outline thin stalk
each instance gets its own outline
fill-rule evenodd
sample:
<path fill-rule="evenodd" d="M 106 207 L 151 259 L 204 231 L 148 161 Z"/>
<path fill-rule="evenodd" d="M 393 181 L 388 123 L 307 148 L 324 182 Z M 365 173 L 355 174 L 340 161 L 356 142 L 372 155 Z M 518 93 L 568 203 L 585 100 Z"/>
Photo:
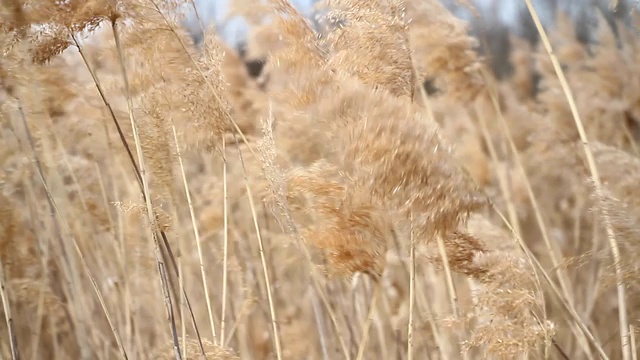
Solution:
<path fill-rule="evenodd" d="M 559 258 L 561 257 L 561 252 L 556 242 L 551 241 L 548 230 L 539 205 L 528 176 L 510 130 L 500 108 L 495 88 L 484 70 L 479 72 L 487 85 L 489 90 L 489 96 L 496 112 L 499 124 L 502 128 L 506 140 L 513 155 L 515 162 L 523 180 L 528 197 L 530 201 L 537 224 L 553 266 L 557 271 L 557 279 L 563 294 L 569 303 L 573 304 L 573 295 L 570 290 L 568 276 L 561 265 Z M 572 330 L 576 336 L 582 348 L 589 358 L 591 358 L 590 351 L 586 341 L 577 329 L 572 326 Z"/>
<path fill-rule="evenodd" d="M 410 242 L 410 273 L 409 277 L 410 281 L 409 286 L 409 315 L 408 326 L 407 349 L 407 354 L 408 360 L 413 360 L 413 319 L 415 296 L 415 272 L 416 268 L 415 243 L 415 238 L 413 230 L 413 221 L 411 221 Z M 410 219 L 413 220 L 413 215 Z"/>
<path fill-rule="evenodd" d="M 636 343 L 634 326 L 630 324 L 629 328 L 630 338 L 631 354 L 632 360 L 638 360 Z"/>
<path fill-rule="evenodd" d="M 388 351 L 389 352 L 388 348 L 391 344 L 386 340 L 386 336 L 388 332 L 389 326 L 388 320 L 392 317 L 389 306 L 387 297 L 382 295 L 381 299 L 383 308 L 381 309 L 385 312 L 375 318 L 376 332 L 378 336 L 378 344 L 380 347 L 379 355 L 384 359 L 389 359 Z"/>
<path fill-rule="evenodd" d="M 4 271 L 4 267 L 0 259 L 0 300 L 2 300 L 4 315 L 8 331 L 11 354 L 12 360 L 20 360 L 20 353 L 17 344 L 17 340 L 15 331 L 13 321 L 9 299 L 7 292 Z"/>
<path fill-rule="evenodd" d="M 193 8 L 194 12 L 195 15 L 198 22 L 198 24 L 202 33 L 203 39 L 204 40 L 205 35 L 205 31 L 204 26 L 195 2 L 194 0 L 189 0 L 189 1 Z"/>
<path fill-rule="evenodd" d="M 163 294 L 167 313 L 169 320 L 175 357 L 176 360 L 182 360 L 182 355 L 180 349 L 180 342 L 177 333 L 174 310 L 168 284 L 169 280 L 167 276 L 166 266 L 162 260 L 158 260 L 157 263 L 158 270 L 161 281 L 161 287 Z M 157 258 L 161 258 L 160 250 L 158 244 L 157 239 L 154 232 L 152 232 L 155 242 L 155 252 Z"/>
<path fill-rule="evenodd" d="M 586 155 L 588 166 L 595 185 L 597 194 L 602 197 L 602 184 L 593 154 L 590 148 L 586 132 L 575 102 L 574 96 L 559 62 L 554 52 L 546 32 L 542 26 L 537 13 L 530 0 L 525 0 L 525 2 L 546 50 L 550 58 L 567 100 Z M 608 209 L 603 206 L 601 210 L 603 218 L 611 252 L 613 256 L 617 286 L 618 308 L 620 339 L 623 356 L 623 360 L 630 360 L 631 354 L 629 336 L 629 325 L 625 292 L 624 277 L 622 266 L 620 262 L 621 258 L 619 247 L 609 218 Z M 612 5 L 617 6 L 617 0 L 614 0 Z"/>
<path fill-rule="evenodd" d="M 374 279 L 375 283 L 374 293 L 371 301 L 367 317 L 363 331 L 361 340 L 356 358 L 356 360 L 361 360 L 364 358 L 364 354 L 369 334 L 369 330 L 372 322 L 376 307 L 378 298 L 379 298 L 381 292 L 382 282 L 378 279 Z"/>
<path fill-rule="evenodd" d="M 71 37 L 81 57 L 93 80 L 101 99 L 109 112 L 110 117 L 114 123 L 118 132 L 118 134 L 123 144 L 131 163 L 134 168 L 134 172 L 137 180 L 142 188 L 142 182 L 139 169 L 127 141 L 123 131 L 112 108 L 110 103 L 107 99 L 105 94 L 94 70 L 90 65 L 83 48 L 81 46 L 75 35 L 71 34 Z"/>
<path fill-rule="evenodd" d="M 134 159 L 127 141 L 123 134 L 116 117 L 112 111 L 110 113 L 119 133 L 123 145 L 127 151 L 130 160 L 134 168 L 142 196 L 146 202 L 147 195 L 144 191 L 144 187 L 142 181 L 142 176 Z M 165 231 L 156 228 L 157 232 L 153 234 L 157 237 L 157 233 L 159 233 L 165 247 L 160 249 L 163 260 L 166 255 L 170 261 L 171 267 L 176 276 L 180 277 L 179 270 Z M 201 353 L 204 354 L 204 349 L 200 335 L 200 333 L 190 301 L 184 288 L 181 289 L 188 308 L 191 320 L 196 336 Z M 80 52 L 84 62 L 89 71 L 100 94 L 103 101 L 110 111 L 111 108 L 103 93 L 99 82 L 95 73 L 89 64 L 82 50 L 74 36 L 74 40 Z M 121 67 L 125 70 L 123 58 L 123 53 L 121 49 L 118 29 L 114 21 L 112 28 L 118 51 Z M 128 80 L 125 76 L 125 84 L 128 84 Z"/>
<path fill-rule="evenodd" d="M 44 294 L 45 288 L 48 284 L 46 274 L 42 274 L 44 275 L 40 278 L 41 286 L 39 293 L 39 297 L 38 306 L 36 310 L 36 322 L 34 327 L 35 333 L 32 338 L 31 353 L 31 359 L 34 360 L 39 359 L 38 354 L 41 347 L 40 344 L 42 336 L 42 331 L 45 315 L 45 311 Z M 32 220 L 31 226 L 35 229 L 35 224 L 33 223 L 33 219 L 39 219 L 38 211 L 32 205 L 37 203 L 33 188 L 31 181 L 25 181 L 24 184 L 26 196 L 28 200 L 26 201 L 29 205 L 29 213 Z M 38 239 L 38 246 L 40 250 L 40 257 L 42 268 L 46 268 L 51 256 L 51 239 L 46 240 Z"/>
<path fill-rule="evenodd" d="M 44 309 L 44 289 L 42 286 L 39 291 L 38 300 L 38 304 L 36 310 L 36 322 L 34 328 L 35 333 L 33 337 L 31 346 L 32 350 L 31 355 L 32 353 L 31 359 L 38 359 L 38 354 L 40 346 L 41 337 L 43 320 L 45 315 L 44 314 L 45 310 Z"/>
<path fill-rule="evenodd" d="M 214 343 L 217 343 L 217 340 L 212 308 L 207 283 L 207 278 L 204 263 L 201 242 L 193 205 L 189 189 L 180 148 L 178 141 L 177 132 L 172 120 L 172 130 L 176 147 L 177 155 L 181 172 L 185 194 L 187 199 L 191 221 L 197 248 L 201 276 L 205 298 L 207 305 L 209 320 Z M 224 343 L 222 339 L 220 343 Z"/>
<path fill-rule="evenodd" d="M 222 296 L 221 319 L 221 325 L 220 329 L 221 337 L 221 343 L 225 344 L 226 311 L 227 299 L 228 271 L 228 215 L 228 194 L 227 171 L 227 167 L 226 156 L 223 156 L 223 229 L 223 273 Z M 226 142 L 223 136 L 222 147 L 223 154 L 226 154 Z"/>
<path fill-rule="evenodd" d="M 442 359 L 447 357 L 442 333 L 439 330 L 434 320 L 434 312 L 423 288 L 419 286 L 419 282 L 414 282 L 415 291 L 414 296 L 416 301 L 414 305 L 415 309 L 418 313 L 422 313 L 427 317 L 430 329 L 434 337 L 436 344 L 435 344 Z M 410 277 L 411 271 L 408 264 L 403 261 L 402 264 L 402 270 L 406 277 Z M 393 242 L 398 253 L 400 253 L 400 244 L 398 238 L 394 234 L 393 238 Z M 421 307 L 425 307 L 422 310 Z"/>
<path fill-rule="evenodd" d="M 328 313 L 337 336 L 343 353 L 346 359 L 350 360 L 351 356 L 341 329 L 338 323 L 336 314 L 322 285 L 322 278 L 311 259 L 311 255 L 300 234 L 286 204 L 286 196 L 281 206 L 285 222 L 285 226 L 298 245 L 298 249 L 301 249 L 308 263 L 311 277 L 313 281 L 314 289 L 319 295 Z M 267 123 L 263 125 L 264 136 L 270 137 L 270 142 L 276 142 L 271 138 L 273 136 L 271 129 L 273 120 L 272 107 L 270 103 L 269 108 L 269 115 L 267 118 Z M 272 190 L 281 196 L 286 185 L 284 184 L 271 184 Z M 263 165 L 272 161 L 267 158 L 262 158 Z M 268 166 L 277 167 L 274 163 Z"/>
<path fill-rule="evenodd" d="M 457 321 L 460 317 L 458 307 L 458 299 L 457 294 L 453 280 L 452 273 L 449 264 L 448 257 L 445 245 L 442 236 L 437 236 L 437 243 L 440 256 L 442 258 L 445 277 L 448 293 L 453 312 Z"/>
<path fill-rule="evenodd" d="M 265 282 L 267 296 L 273 331 L 273 339 L 276 352 L 276 356 L 278 360 L 282 360 L 282 353 L 276 317 L 276 313 L 273 298 L 266 258 L 265 255 L 264 246 L 261 231 L 257 219 L 257 215 L 254 203 L 252 191 L 249 185 L 249 180 L 247 176 L 246 169 L 243 156 L 236 139 L 236 145 L 241 163 L 244 170 L 244 180 L 254 225 L 258 242 L 260 258 Z M 235 139 L 235 133 L 233 133 L 234 137 Z"/>
<path fill-rule="evenodd" d="M 185 43 L 176 32 L 170 21 L 160 9 L 155 0 L 150 0 L 158 13 L 164 19 L 185 53 L 186 54 L 198 73 L 205 79 L 205 83 L 218 103 L 223 104 L 223 102 L 218 92 L 204 74 L 200 66 L 189 51 Z M 245 144 L 253 156 L 259 158 L 250 145 L 251 144 L 237 123 L 228 112 L 224 111 L 223 114 L 225 118 L 229 122 Z M 238 142 L 234 132 L 234 140 L 237 145 Z"/>
<path fill-rule="evenodd" d="M 82 317 L 81 312 L 87 310 L 87 304 L 83 301 L 85 297 L 80 296 L 79 275 L 77 271 L 71 270 L 78 268 L 75 259 L 71 254 L 68 242 L 66 242 L 62 232 L 61 225 L 57 218 L 56 210 L 48 200 L 48 215 L 51 221 L 44 224 L 46 234 L 56 234 L 52 237 L 58 242 L 58 246 L 51 249 L 57 249 L 60 253 L 56 256 L 62 259 L 61 263 L 63 271 L 61 280 L 67 287 L 61 286 L 59 290 L 70 298 L 78 299 L 79 305 L 65 311 L 65 315 L 72 325 L 73 332 L 77 335 L 81 351 L 85 351 L 87 347 L 87 332 L 82 324 L 76 324 L 71 321 L 72 313 L 77 317 Z M 31 160 L 39 171 L 43 173 L 41 162 L 37 155 L 31 133 L 28 127 L 25 113 L 20 99 L 15 99 L 18 103 L 18 111 L 27 136 L 27 144 L 23 144 L 15 128 L 12 125 L 11 130 L 24 152 L 32 151 L 35 159 Z M 35 186 L 35 180 L 34 183 L 28 182 L 26 188 L 31 190 L 30 195 L 35 198 L 34 189 L 30 186 Z M 40 248 L 44 248 L 43 241 L 39 241 Z M 39 179 L 42 183 L 43 175 L 42 174 Z M 33 210 L 31 214 L 33 216 L 37 211 Z M 48 183 L 44 190 L 48 190 Z M 53 197 L 49 192 L 49 196 Z"/>
<path fill-rule="evenodd" d="M 338 337 L 342 352 L 347 360 L 351 360 L 351 356 L 350 354 L 343 335 L 337 320 L 337 317 L 335 312 L 331 306 L 328 297 L 326 293 L 320 284 L 319 276 L 316 269 L 312 267 L 311 270 L 311 275 L 314 282 L 314 287 L 317 293 L 319 294 L 322 301 L 329 314 L 330 319 Z M 309 252 L 307 248 L 303 246 L 303 250 L 309 262 L 311 261 Z"/>
<path fill-rule="evenodd" d="M 134 170 L 134 174 L 138 183 L 143 198 L 146 198 L 142 181 L 142 176 L 139 169 L 127 140 L 121 127 L 109 102 L 106 98 L 105 94 L 94 70 L 90 65 L 82 47 L 80 45 L 74 34 L 70 34 L 76 46 L 83 61 L 93 80 L 97 90 L 106 108 L 108 109 L 110 117 L 116 127 L 123 146 L 126 151 L 131 164 Z M 186 302 L 189 309 L 191 319 L 199 344 L 201 350 L 204 354 L 204 350 L 195 318 L 190 302 L 189 298 L 185 295 Z M 164 244 L 169 255 L 174 272 L 178 275 L 178 269 L 167 238 L 163 230 L 159 230 L 160 235 L 163 240 Z M 116 44 L 119 45 L 119 38 L 116 36 Z M 181 289 L 183 293 L 187 294 L 184 289 Z"/>
<path fill-rule="evenodd" d="M 133 347 L 134 335 L 133 333 L 132 304 L 131 292 L 127 274 L 126 257 L 125 253 L 126 249 L 122 233 L 122 226 L 121 222 L 122 218 L 122 212 L 117 212 L 117 219 L 114 219 L 110 211 L 107 211 L 109 219 L 110 226 L 114 231 L 113 236 L 114 238 L 113 247 L 117 260 L 117 265 L 120 271 L 119 278 L 123 284 L 119 291 L 122 296 L 123 311 L 122 316 L 125 329 L 124 333 L 128 343 L 126 348 L 132 351 Z M 98 163 L 94 163 L 96 172 L 99 174 L 98 178 L 100 185 L 105 210 L 109 208 L 109 204 L 106 185 L 103 180 L 106 179 L 115 179 L 114 172 L 110 159 L 107 162 L 107 171 L 108 175 L 103 176 L 102 171 Z M 119 198 L 116 184 L 112 186 L 113 195 L 116 200 Z M 106 125 L 105 127 L 105 136 L 106 134 Z"/>
<path fill-rule="evenodd" d="M 338 325 L 335 313 L 329 304 L 327 297 L 320 285 L 319 277 L 315 268 L 311 265 L 310 269 L 316 290 L 318 291 L 325 306 L 329 312 L 332 322 L 337 334 L 344 354 L 347 359 L 351 359 L 341 331 Z M 197 72 L 201 74 L 206 84 L 218 102 L 222 105 L 222 101 L 216 90 L 204 74 L 202 70 L 191 54 L 182 40 L 178 35 L 168 19 L 164 15 L 154 0 L 150 0 L 158 12 L 169 26 L 176 39 L 180 44 L 194 66 Z M 231 123 L 234 129 L 246 145 L 252 155 L 259 159 L 259 157 L 251 147 L 249 142 L 243 132 L 235 121 L 228 112 L 224 112 L 225 119 Z M 308 250 L 303 246 L 304 251 L 307 261 L 312 265 L 311 257 Z M 294 235 L 296 240 L 300 241 L 300 235 L 294 229 Z M 234 132 L 234 141 L 237 147 L 239 142 Z M 245 178 L 247 177 L 246 170 L 243 164 L 243 171 Z"/>
<path fill-rule="evenodd" d="M 176 358 L 178 360 L 182 359 L 175 320 L 175 316 L 168 284 L 166 265 L 162 258 L 160 248 L 161 248 L 157 233 L 158 227 L 150 195 L 150 190 L 147 178 L 146 169 L 141 143 L 140 137 L 133 112 L 133 103 L 130 94 L 129 82 L 118 32 L 118 26 L 116 20 L 112 24 L 112 29 L 118 52 L 120 65 L 125 86 L 129 118 L 132 130 L 139 165 L 140 177 L 142 183 L 145 200 L 147 220 L 151 226 L 151 234 L 155 244 L 156 260 L 161 279 L 161 286 L 165 294 L 165 306 L 170 319 L 170 329 L 172 334 Z"/>
<path fill-rule="evenodd" d="M 440 256 L 443 262 L 443 266 L 445 274 L 445 278 L 452 308 L 456 319 L 459 320 L 459 315 L 457 294 L 451 273 L 450 265 L 442 237 L 438 235 L 437 242 Z M 414 80 L 413 87 L 418 86 L 420 96 L 428 118 L 431 123 L 437 123 L 435 117 L 434 111 L 428 95 L 421 82 L 420 84 L 417 67 L 414 58 L 410 53 L 410 59 L 412 67 L 412 76 Z M 406 35 L 405 40 L 410 50 L 411 46 L 410 38 Z M 462 357 L 467 360 L 467 355 L 465 352 Z"/>
<path fill-rule="evenodd" d="M 185 360 L 187 357 L 187 342 L 186 323 L 185 319 L 184 312 L 186 305 L 185 296 L 185 292 L 180 292 L 179 312 L 181 329 L 182 349 L 182 356 Z M 183 256 L 178 257 L 178 278 L 179 288 L 182 289 L 184 288 L 184 278 L 183 276 L 184 272 L 183 260 Z M 178 254 L 184 254 L 183 246 L 183 242 L 179 236 L 177 240 Z"/>
<path fill-rule="evenodd" d="M 571 359 L 557 342 L 556 340 L 552 338 L 551 340 L 552 344 L 560 356 L 563 360 L 569 360 Z M 546 349 L 545 350 L 545 358 L 548 358 L 548 355 Z"/>
<path fill-rule="evenodd" d="M 20 117 L 22 121 L 29 144 L 33 153 L 36 170 L 45 190 L 47 197 L 48 204 L 55 220 L 55 214 L 59 217 L 60 221 L 54 221 L 58 225 L 63 225 L 65 231 L 72 240 L 72 244 L 80 260 L 81 265 L 88 277 L 98 300 L 108 322 L 110 329 L 113 334 L 120 352 L 121 357 L 125 360 L 129 358 L 117 331 L 112 317 L 107 307 L 103 296 L 98 286 L 94 276 L 87 263 L 84 255 L 76 239 L 72 234 L 69 226 L 59 209 L 51 192 L 45 177 L 42 165 L 37 155 L 35 145 L 23 110 L 21 105 L 19 105 Z"/>
<path fill-rule="evenodd" d="M 323 356 L 323 360 L 329 360 L 329 357 L 327 347 L 327 343 L 321 313 L 320 306 L 318 300 L 314 291 L 311 291 L 311 301 L 315 319 L 317 324 L 320 344 Z"/>
<path fill-rule="evenodd" d="M 518 235 L 522 234 L 514 201 L 512 201 L 512 195 L 507 185 L 507 177 L 505 173 L 504 166 L 500 166 L 500 162 L 498 156 L 498 154 L 489 132 L 486 121 L 483 115 L 479 114 L 478 118 L 480 124 L 480 128 L 486 143 L 491 158 L 496 167 L 496 173 L 500 189 L 506 201 L 507 210 L 513 227 Z"/>
<path fill-rule="evenodd" d="M 32 353 L 31 359 L 38 359 L 39 345 L 41 340 L 42 328 L 44 317 L 45 308 L 44 299 L 44 288 L 46 284 L 46 279 L 44 276 L 40 279 L 41 285 L 38 298 L 38 305 L 36 311 L 36 322 L 34 327 L 35 333 L 33 337 L 31 346 L 32 350 L 31 355 Z M 46 268 L 50 257 L 50 242 L 48 241 L 41 245 L 41 253 L 40 255 L 43 268 Z M 28 189 L 28 195 L 31 201 L 35 203 L 32 192 Z M 37 218 L 33 209 L 30 209 L 32 218 Z"/>
<path fill-rule="evenodd" d="M 549 285 L 561 303 L 569 313 L 576 324 L 582 331 L 595 348 L 602 360 L 609 360 L 609 358 L 602 347 L 582 320 L 573 306 L 563 295 L 561 291 L 553 281 L 542 265 L 530 250 L 524 241 L 516 232 L 504 215 L 494 205 L 492 208 L 511 232 L 520 247 L 525 253 L 529 259 L 542 274 L 545 280 Z"/>
<path fill-rule="evenodd" d="M 558 281 L 567 299 L 573 302 L 573 297 L 567 284 L 568 277 L 561 266 L 559 258 L 560 251 L 555 242 L 552 242 L 548 235 L 549 231 L 543 218 L 541 210 L 528 177 L 519 153 L 515 144 L 510 130 L 502 113 L 497 97 L 493 88 L 490 84 L 489 77 L 486 73 L 481 72 L 481 75 L 489 87 L 489 95 L 494 108 L 498 115 L 497 117 L 502 128 L 505 134 L 505 138 L 515 159 L 518 169 L 522 175 L 524 184 L 533 209 L 534 214 L 544 242 L 554 268 L 558 270 Z"/>

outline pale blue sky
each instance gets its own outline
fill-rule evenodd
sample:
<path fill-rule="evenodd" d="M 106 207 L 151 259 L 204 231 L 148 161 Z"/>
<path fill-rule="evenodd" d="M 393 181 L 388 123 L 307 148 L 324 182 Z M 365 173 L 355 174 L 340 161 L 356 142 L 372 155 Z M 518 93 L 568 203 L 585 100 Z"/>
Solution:
<path fill-rule="evenodd" d="M 221 23 L 227 12 L 229 2 L 235 0 L 194 0 L 199 14 L 205 23 L 209 23 L 214 20 L 217 23 Z M 227 40 L 231 43 L 236 43 L 244 38 L 246 31 L 245 25 L 243 19 L 235 19 L 228 23 L 221 29 L 219 29 Z M 303 13 L 308 14 L 310 8 L 314 0 L 290 0 L 292 4 L 298 8 Z"/>
<path fill-rule="evenodd" d="M 560 8 L 567 13 L 578 22 L 592 21 L 595 14 L 594 7 L 597 4 L 606 9 L 612 0 L 532 0 L 545 27 L 552 25 L 556 9 Z M 525 2 L 521 0 L 471 0 L 487 23 L 505 25 L 513 31 L 519 32 L 522 28 L 522 13 L 526 14 Z M 194 0 L 201 16 L 206 23 L 213 21 L 219 24 L 225 17 L 229 2 L 235 0 Z M 243 40 L 246 34 L 246 28 L 242 19 L 234 19 L 219 30 L 228 42 L 235 44 Z M 469 12 L 456 5 L 456 0 L 442 0 L 444 4 L 453 9 L 456 15 L 467 20 L 471 20 Z M 311 6 L 316 0 L 290 0 L 302 13 L 309 15 Z M 193 20 L 189 26 L 193 31 L 199 27 Z M 628 3 L 637 4 L 637 0 L 629 0 Z"/>

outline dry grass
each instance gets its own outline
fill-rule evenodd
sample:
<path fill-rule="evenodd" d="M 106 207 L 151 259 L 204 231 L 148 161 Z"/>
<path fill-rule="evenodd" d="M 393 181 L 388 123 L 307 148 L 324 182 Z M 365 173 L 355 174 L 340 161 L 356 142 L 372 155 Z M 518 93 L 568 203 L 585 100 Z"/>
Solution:
<path fill-rule="evenodd" d="M 640 41 L 633 29 L 618 23 L 615 33 L 602 19 L 596 45 L 580 44 L 564 16 L 537 47 L 513 38 L 513 76 L 499 81 L 488 69 L 465 25 L 436 0 L 325 0 L 319 29 L 314 28 L 285 0 L 234 3 L 233 15 L 247 18 L 251 27 L 246 59 L 222 42 L 213 29 L 204 29 L 204 42 L 196 45 L 181 26 L 175 10 L 192 2 L 149 0 L 36 1 L 8 0 L 0 5 L 0 257 L 0 358 L 23 359 L 198 359 L 593 359 L 636 359 L 635 332 L 639 318 L 640 192 L 640 71 Z M 266 65 L 258 78 L 250 76 L 244 62 L 250 59 L 265 59 Z"/>

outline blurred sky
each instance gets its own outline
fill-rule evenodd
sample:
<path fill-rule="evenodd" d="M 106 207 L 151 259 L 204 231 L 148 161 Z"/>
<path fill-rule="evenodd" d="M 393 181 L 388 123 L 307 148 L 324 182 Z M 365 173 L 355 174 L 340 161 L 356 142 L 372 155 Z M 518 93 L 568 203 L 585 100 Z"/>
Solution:
<path fill-rule="evenodd" d="M 227 13 L 228 3 L 235 0 L 194 0 L 200 16 L 205 24 L 209 24 L 213 21 L 219 24 L 223 21 Z M 234 19 L 223 26 L 225 27 L 219 29 L 228 42 L 235 44 L 243 40 L 247 30 L 243 19 Z M 310 9 L 315 0 L 289 0 L 293 5 L 306 15 L 310 14 Z M 192 14 L 191 20 L 188 26 L 194 30 L 198 29 L 198 25 Z"/>
<path fill-rule="evenodd" d="M 557 9 L 561 9 L 578 23 L 592 22 L 596 13 L 596 6 L 606 10 L 613 0 L 532 0 L 544 26 L 552 26 L 555 15 Z M 494 24 L 508 28 L 516 32 L 521 32 L 523 25 L 523 14 L 528 15 L 525 4 L 523 0 L 471 0 L 479 12 L 481 16 L 490 26 Z M 194 0 L 199 13 L 207 25 L 213 21 L 220 25 L 227 12 L 229 2 L 235 0 Z M 242 19 L 233 19 L 218 29 L 229 44 L 237 44 L 244 39 L 247 29 Z M 456 4 L 465 1 L 453 0 L 442 0 L 444 4 L 452 10 L 455 15 L 466 20 L 471 20 L 472 14 L 464 8 Z M 311 6 L 316 0 L 290 0 L 303 14 L 307 15 L 311 14 Z M 196 32 L 200 29 L 192 13 L 187 27 Z M 627 1 L 621 0 L 620 2 L 638 5 L 639 0 L 631 0 Z"/>

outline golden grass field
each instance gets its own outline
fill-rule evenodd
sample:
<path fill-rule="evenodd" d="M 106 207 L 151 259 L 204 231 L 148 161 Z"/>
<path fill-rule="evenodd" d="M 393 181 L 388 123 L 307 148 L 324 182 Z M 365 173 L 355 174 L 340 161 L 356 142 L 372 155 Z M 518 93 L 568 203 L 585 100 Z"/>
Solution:
<path fill-rule="evenodd" d="M 0 3 L 0 244 L 0 359 L 350 359 L 637 359 L 640 281 L 640 42 L 633 24 L 611 27 L 601 20 L 595 44 L 579 43 L 571 23 L 561 15 L 554 30 L 538 29 L 541 40 L 537 45 L 512 37 L 512 76 L 498 80 L 465 24 L 435 0 L 327 0 L 319 28 L 314 27 L 285 0 L 233 1 L 231 15 L 244 17 L 251 27 L 245 54 L 223 43 L 213 28 L 204 28 L 203 42 L 196 44 L 182 26 L 175 8 L 193 5 L 179 0 L 5 0 Z M 248 75 L 247 61 L 265 60 L 264 70 L 257 77 Z M 534 24 L 538 15 L 526 0 Z"/>

